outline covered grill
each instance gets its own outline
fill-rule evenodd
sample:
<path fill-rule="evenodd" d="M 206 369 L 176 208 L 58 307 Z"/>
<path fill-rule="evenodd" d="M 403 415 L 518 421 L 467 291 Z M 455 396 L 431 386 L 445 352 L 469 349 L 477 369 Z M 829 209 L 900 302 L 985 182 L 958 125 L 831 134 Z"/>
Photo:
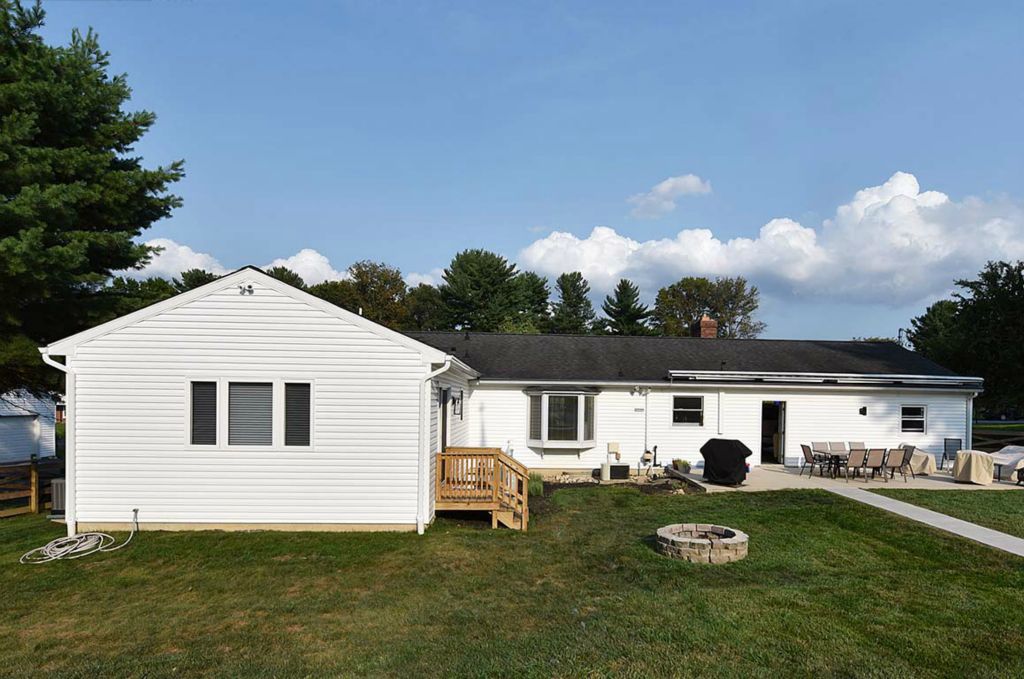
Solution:
<path fill-rule="evenodd" d="M 704 460 L 704 466 L 703 479 L 710 483 L 725 485 L 739 485 L 746 479 L 746 458 L 752 454 L 750 449 L 740 441 L 730 439 L 714 438 L 707 441 L 700 450 Z"/>

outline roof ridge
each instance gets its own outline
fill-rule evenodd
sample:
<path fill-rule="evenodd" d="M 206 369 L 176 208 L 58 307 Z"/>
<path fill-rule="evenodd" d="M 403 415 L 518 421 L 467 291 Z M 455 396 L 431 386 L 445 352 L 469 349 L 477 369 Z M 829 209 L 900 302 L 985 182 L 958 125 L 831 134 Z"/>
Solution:
<path fill-rule="evenodd" d="M 559 333 L 524 333 L 479 331 L 441 330 L 405 330 L 405 334 L 459 335 L 523 337 L 559 337 L 597 339 L 677 340 L 700 340 L 756 342 L 794 342 L 827 343 L 886 345 L 891 344 L 899 348 L 910 351 L 898 343 L 885 340 L 829 339 L 794 338 L 728 338 L 724 337 L 706 338 L 678 335 L 625 335 L 603 334 Z"/>

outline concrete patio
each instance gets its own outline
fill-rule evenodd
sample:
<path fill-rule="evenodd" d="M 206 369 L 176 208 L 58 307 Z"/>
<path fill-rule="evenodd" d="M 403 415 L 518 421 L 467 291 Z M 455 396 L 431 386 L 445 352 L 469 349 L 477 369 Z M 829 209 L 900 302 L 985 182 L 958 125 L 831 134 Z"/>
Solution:
<path fill-rule="evenodd" d="M 947 470 L 928 476 L 920 475 L 915 478 L 908 477 L 906 482 L 898 475 L 887 482 L 878 476 L 865 482 L 864 477 L 852 478 L 848 483 L 844 477 L 834 479 L 827 476 L 814 475 L 809 478 L 807 474 L 800 475 L 798 468 L 775 465 L 761 465 L 753 468 L 743 485 L 736 487 L 721 486 L 707 483 L 702 480 L 700 468 L 686 475 L 689 480 L 702 487 L 709 493 L 722 492 L 751 492 L 776 490 L 818 488 L 826 490 L 851 487 L 869 489 L 886 487 L 928 490 L 963 490 L 1024 491 L 1024 487 L 1009 481 L 995 481 L 987 486 L 955 482 Z"/>

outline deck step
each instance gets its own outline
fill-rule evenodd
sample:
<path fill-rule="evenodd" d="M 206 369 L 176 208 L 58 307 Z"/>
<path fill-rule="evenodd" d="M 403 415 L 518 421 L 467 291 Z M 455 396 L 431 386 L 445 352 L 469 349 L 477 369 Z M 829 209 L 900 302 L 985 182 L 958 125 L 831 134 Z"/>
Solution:
<path fill-rule="evenodd" d="M 514 530 L 520 530 L 522 526 L 521 516 L 509 509 L 494 511 L 494 515 L 499 523 Z"/>

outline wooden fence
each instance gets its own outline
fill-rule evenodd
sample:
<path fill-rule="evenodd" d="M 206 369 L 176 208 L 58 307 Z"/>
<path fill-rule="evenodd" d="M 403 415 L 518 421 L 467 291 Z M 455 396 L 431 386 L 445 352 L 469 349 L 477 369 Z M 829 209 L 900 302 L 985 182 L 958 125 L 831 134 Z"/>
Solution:
<path fill-rule="evenodd" d="M 1018 446 L 1024 446 L 1024 431 L 1016 430 L 975 428 L 973 431 L 973 441 L 971 446 L 973 449 L 988 452 L 993 452 L 997 451 L 1005 446 L 1013 445 Z"/>
<path fill-rule="evenodd" d="M 52 507 L 52 479 L 63 476 L 64 470 L 63 460 L 42 460 L 0 466 L 0 518 L 32 513 L 39 513 Z"/>

